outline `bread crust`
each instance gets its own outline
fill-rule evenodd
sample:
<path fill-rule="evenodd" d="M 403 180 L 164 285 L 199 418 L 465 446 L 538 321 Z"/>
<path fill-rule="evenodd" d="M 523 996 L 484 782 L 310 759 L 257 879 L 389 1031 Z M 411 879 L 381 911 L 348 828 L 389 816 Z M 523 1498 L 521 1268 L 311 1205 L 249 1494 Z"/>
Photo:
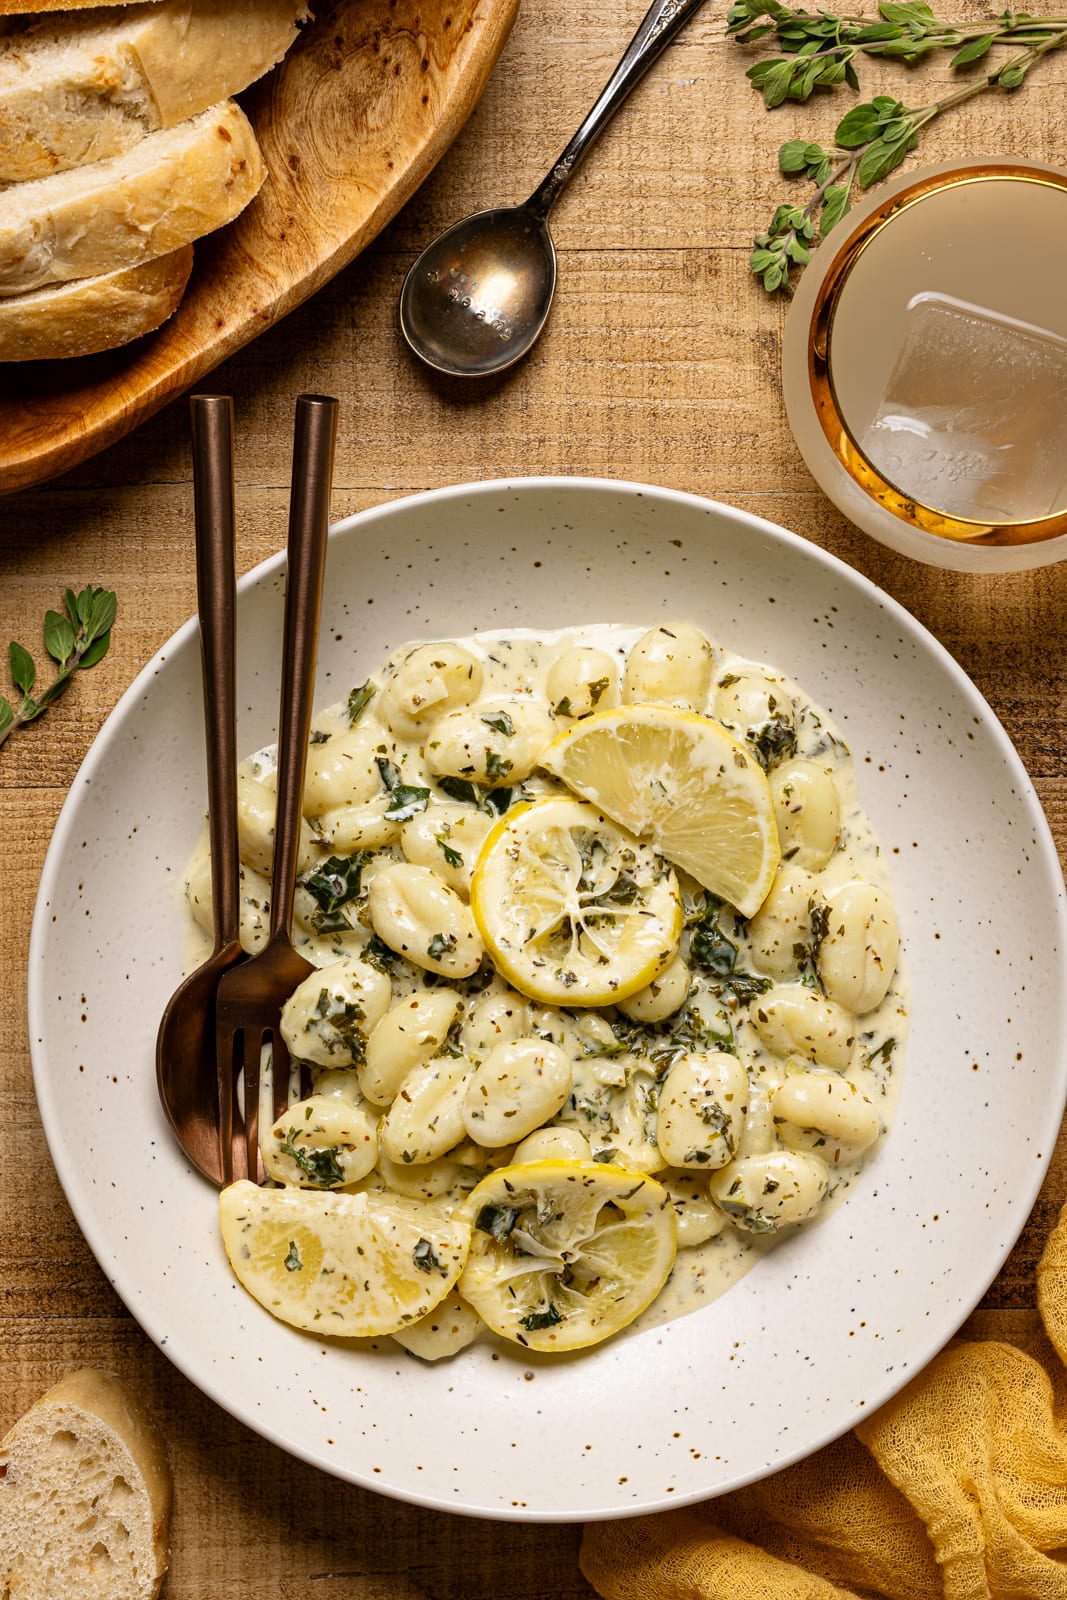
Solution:
<path fill-rule="evenodd" d="M 0 0 L 0 16 L 33 15 L 62 11 L 87 9 L 99 4 L 99 0 Z M 125 6 L 141 2 L 140 0 L 113 0 L 114 3 Z"/>
<path fill-rule="evenodd" d="M 172 1491 L 171 1475 L 159 1433 L 132 1391 L 117 1376 L 90 1368 L 71 1372 L 29 1408 L 0 1443 L 0 1590 L 27 1600 L 58 1600 L 59 1593 L 88 1597 L 104 1594 L 91 1573 L 97 1533 L 96 1523 L 83 1534 L 87 1548 L 79 1552 L 79 1531 L 63 1513 L 74 1511 L 86 1489 L 78 1476 L 94 1435 L 108 1446 L 107 1469 L 120 1471 L 150 1530 L 147 1548 L 138 1551 L 136 1564 L 128 1551 L 121 1551 L 107 1600 L 150 1600 L 158 1594 L 169 1560 L 168 1539 Z M 72 1467 L 70 1453 L 59 1447 L 65 1437 L 82 1446 L 77 1464 Z M 38 1492 L 22 1506 L 19 1495 L 26 1484 Z M 50 1517 L 49 1493 L 55 1494 L 58 1517 Z M 57 1576 L 64 1587 L 55 1589 Z"/>
<path fill-rule="evenodd" d="M 189 245 L 149 262 L 104 275 L 46 287 L 23 295 L 0 298 L 0 362 L 79 357 L 121 346 L 158 328 L 179 306 L 193 265 L 193 247 Z"/>
<path fill-rule="evenodd" d="M 72 17 L 27 16 L 0 32 L 0 182 L 29 181 L 128 150 L 147 133 L 173 126 L 240 92 L 284 58 L 308 12 L 304 0 L 158 0 L 132 7 L 111 6 Z"/>
<path fill-rule="evenodd" d="M 145 137 L 133 152 L 29 183 L 14 185 L 0 193 L 0 295 L 20 294 L 50 283 L 90 277 L 148 261 L 178 249 L 233 219 L 254 198 L 266 173 L 255 135 L 243 111 L 231 100 L 177 127 Z"/>

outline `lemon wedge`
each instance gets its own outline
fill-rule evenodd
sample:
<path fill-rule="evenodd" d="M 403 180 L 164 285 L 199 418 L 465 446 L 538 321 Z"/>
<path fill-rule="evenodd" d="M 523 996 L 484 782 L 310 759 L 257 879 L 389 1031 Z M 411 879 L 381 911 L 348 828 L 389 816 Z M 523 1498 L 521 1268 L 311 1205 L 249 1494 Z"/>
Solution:
<path fill-rule="evenodd" d="M 659 705 L 633 705 L 593 713 L 553 740 L 540 759 L 543 768 L 694 877 L 706 889 L 736 908 L 745 917 L 753 915 L 768 893 L 780 859 L 780 848 L 768 778 L 754 757 L 720 723 L 698 714 Z"/>
<path fill-rule="evenodd" d="M 671 1273 L 676 1251 L 676 1222 L 670 1195 L 656 1180 L 606 1163 L 545 1160 L 501 1168 L 481 1181 L 468 1198 L 466 1210 L 473 1227 L 470 1251 L 460 1281 L 460 1292 L 494 1332 L 529 1349 L 547 1352 L 571 1351 L 598 1343 L 628 1326 L 655 1298 Z"/>
<path fill-rule="evenodd" d="M 589 805 L 565 795 L 512 806 L 487 835 L 471 878 L 471 909 L 485 945 L 499 972 L 520 992 L 535 1000 L 572 1007 L 608 1005 L 649 985 L 675 956 L 683 926 L 683 909 L 675 875 L 662 856 Z"/>
<path fill-rule="evenodd" d="M 265 1189 L 243 1179 L 224 1189 L 220 1196 L 220 1220 L 223 1243 L 236 1277 L 250 1294 L 276 1317 L 298 1328 L 324 1335 L 358 1337 L 385 1335 L 410 1324 L 434 1309 L 451 1291 L 465 1262 L 470 1236 L 469 1222 L 430 1204 L 383 1193 L 316 1192 L 293 1187 Z"/>

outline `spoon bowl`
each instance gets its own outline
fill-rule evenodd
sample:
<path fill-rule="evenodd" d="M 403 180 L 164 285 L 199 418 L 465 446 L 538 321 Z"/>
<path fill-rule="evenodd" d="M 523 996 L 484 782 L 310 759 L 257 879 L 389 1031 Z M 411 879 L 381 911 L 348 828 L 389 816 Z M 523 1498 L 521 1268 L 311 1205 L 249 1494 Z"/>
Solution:
<path fill-rule="evenodd" d="M 546 323 L 557 282 L 556 254 L 546 218 L 583 156 L 638 81 L 704 0 L 654 0 L 600 96 L 541 184 L 524 204 L 481 211 L 459 221 L 429 244 L 408 272 L 400 295 L 400 329 L 411 350 L 431 368 L 456 377 L 482 377 L 508 369 L 529 351 Z"/>
<path fill-rule="evenodd" d="M 163 1109 L 188 1161 L 210 1182 L 221 1186 L 225 1178 L 219 1134 L 220 1118 L 218 1077 L 215 1059 L 215 1000 L 221 978 L 248 959 L 239 941 L 216 949 L 208 959 L 182 982 L 171 998 L 163 1014 L 157 1039 L 157 1084 Z"/>
<path fill-rule="evenodd" d="M 190 399 L 193 452 L 197 585 L 203 677 L 214 942 L 212 954 L 174 992 L 164 1011 L 156 1041 L 156 1077 L 161 1106 L 187 1159 L 207 1180 L 220 1185 L 224 1173 L 219 1135 L 221 1105 L 214 1051 L 215 1001 L 220 979 L 247 959 L 240 942 L 239 869 L 236 792 L 235 559 L 233 440 L 233 402 L 230 396 L 199 394 Z"/>
<path fill-rule="evenodd" d="M 506 369 L 525 355 L 542 330 L 549 313 L 557 276 L 556 253 L 545 217 L 526 205 L 481 211 L 452 226 L 428 247 L 409 271 L 402 291 L 400 312 L 402 333 L 410 346 L 434 370 L 458 376 L 483 376 Z"/>

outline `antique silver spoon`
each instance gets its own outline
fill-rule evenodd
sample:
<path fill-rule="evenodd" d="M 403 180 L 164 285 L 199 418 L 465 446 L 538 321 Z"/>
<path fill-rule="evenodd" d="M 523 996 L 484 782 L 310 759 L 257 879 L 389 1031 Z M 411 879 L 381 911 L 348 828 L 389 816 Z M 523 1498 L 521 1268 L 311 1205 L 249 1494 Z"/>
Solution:
<path fill-rule="evenodd" d="M 437 371 L 457 376 L 487 376 L 513 365 L 530 349 L 546 322 L 557 278 L 556 254 L 546 218 L 584 155 L 642 76 L 704 0 L 654 0 L 599 98 L 542 183 L 524 204 L 481 211 L 453 225 L 429 245 L 408 272 L 400 297 L 400 327 L 413 352 Z"/>

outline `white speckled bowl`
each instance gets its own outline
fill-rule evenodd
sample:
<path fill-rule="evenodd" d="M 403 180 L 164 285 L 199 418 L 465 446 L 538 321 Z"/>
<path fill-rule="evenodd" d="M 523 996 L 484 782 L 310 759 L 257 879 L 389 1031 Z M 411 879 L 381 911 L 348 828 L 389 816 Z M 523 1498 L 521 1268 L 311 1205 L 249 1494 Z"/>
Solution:
<path fill-rule="evenodd" d="M 861 796 L 892 859 L 915 1006 L 896 1128 L 850 1200 L 822 1224 L 785 1242 L 721 1301 L 671 1324 L 622 1337 L 580 1357 L 537 1360 L 479 1346 L 436 1368 L 397 1353 L 330 1346 L 270 1319 L 231 1278 L 216 1232 L 214 1193 L 180 1158 L 156 1101 L 152 1055 L 158 1018 L 181 973 L 180 875 L 205 811 L 199 655 L 195 624 L 187 624 L 131 686 L 94 745 L 64 807 L 44 869 L 30 952 L 30 1025 L 37 1092 L 51 1150 L 73 1209 L 106 1275 L 151 1337 L 196 1384 L 249 1426 L 331 1473 L 412 1501 L 493 1517 L 559 1521 L 628 1514 L 684 1503 L 741 1485 L 815 1449 L 882 1402 L 932 1357 L 979 1300 L 1024 1224 L 1055 1141 L 1067 1085 L 1063 882 L 1040 805 L 1004 732 L 959 667 L 903 610 L 843 564 L 776 526 L 692 496 L 622 483 L 548 478 L 485 483 L 424 494 L 358 515 L 334 529 L 327 572 L 318 700 L 337 700 L 401 641 L 501 627 L 690 618 L 740 653 L 778 664 L 830 709 L 856 754 Z M 278 556 L 244 579 L 239 592 L 241 751 L 273 738 L 284 570 Z"/>

